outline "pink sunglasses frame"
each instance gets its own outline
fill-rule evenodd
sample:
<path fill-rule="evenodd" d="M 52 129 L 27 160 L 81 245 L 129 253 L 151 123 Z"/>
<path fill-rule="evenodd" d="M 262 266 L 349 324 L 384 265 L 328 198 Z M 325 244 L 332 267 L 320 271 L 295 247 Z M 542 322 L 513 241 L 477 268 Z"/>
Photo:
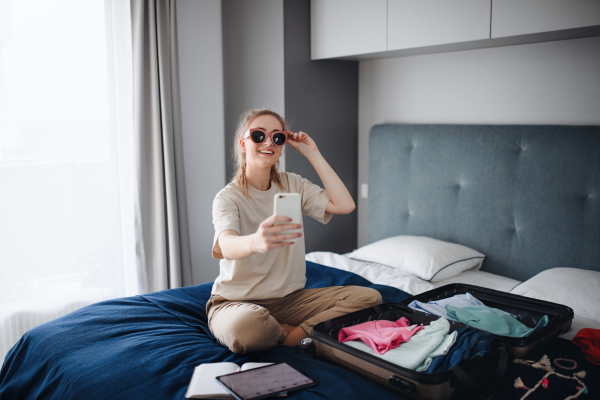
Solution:
<path fill-rule="evenodd" d="M 291 132 L 289 131 L 282 131 L 278 130 L 270 132 L 268 132 L 264 129 L 260 128 L 252 128 L 247 130 L 243 136 L 243 140 L 249 137 L 253 131 L 260 131 L 264 133 L 265 135 L 265 140 L 260 143 L 264 143 L 267 139 L 267 138 L 271 138 L 271 143 L 275 146 L 280 147 L 278 146 L 283 146 L 288 141 L 291 134 Z M 283 144 L 279 145 L 275 144 L 272 139 L 272 135 L 273 135 L 277 133 L 282 133 L 286 135 L 286 140 Z"/>

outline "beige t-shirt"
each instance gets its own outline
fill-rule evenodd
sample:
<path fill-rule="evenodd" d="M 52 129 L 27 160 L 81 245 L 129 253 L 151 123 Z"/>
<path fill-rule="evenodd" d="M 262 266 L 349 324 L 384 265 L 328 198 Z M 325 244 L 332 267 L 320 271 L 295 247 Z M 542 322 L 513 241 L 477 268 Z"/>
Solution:
<path fill-rule="evenodd" d="M 265 253 L 256 253 L 242 260 L 220 260 L 220 274 L 213 285 L 212 294 L 217 294 L 229 300 L 251 300 L 281 298 L 305 286 L 306 275 L 304 231 L 302 227 L 302 236 L 292 245 L 274 249 Z M 220 255 L 214 251 L 217 239 L 224 230 L 234 230 L 242 236 L 255 233 L 261 222 L 274 214 L 274 194 L 287 192 L 272 181 L 270 190 L 260 191 L 248 185 L 248 199 L 243 193 L 230 183 L 216 195 L 213 204 L 213 222 L 215 229 L 213 244 L 213 257 Z M 280 173 L 282 182 L 290 193 L 300 193 L 302 213 L 310 216 L 325 224 L 331 219 L 332 214 L 325 212 L 329 199 L 325 190 L 296 174 Z"/>

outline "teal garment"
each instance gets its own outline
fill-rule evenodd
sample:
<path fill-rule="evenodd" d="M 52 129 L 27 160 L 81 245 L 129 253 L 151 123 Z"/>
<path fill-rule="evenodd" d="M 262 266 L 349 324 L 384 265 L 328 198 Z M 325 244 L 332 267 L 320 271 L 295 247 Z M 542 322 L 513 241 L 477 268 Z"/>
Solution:
<path fill-rule="evenodd" d="M 471 305 L 460 308 L 457 308 L 450 305 L 446 305 L 446 309 L 448 318 L 454 321 L 463 323 L 469 326 L 501 336 L 516 337 L 525 337 L 545 326 L 548 322 L 548 316 L 544 315 L 534 328 L 530 328 L 525 325 L 512 316 L 490 307 L 479 305 Z"/>

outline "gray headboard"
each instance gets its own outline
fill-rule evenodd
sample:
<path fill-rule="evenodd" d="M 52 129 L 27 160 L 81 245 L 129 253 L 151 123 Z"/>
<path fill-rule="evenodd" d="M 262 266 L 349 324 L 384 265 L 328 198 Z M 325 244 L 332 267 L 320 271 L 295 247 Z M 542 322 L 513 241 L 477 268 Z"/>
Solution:
<path fill-rule="evenodd" d="M 398 235 L 422 235 L 468 246 L 487 255 L 482 270 L 524 281 L 546 268 L 569 267 L 600 270 L 600 126 L 438 125 L 413 125 L 387 124 L 373 126 L 369 141 L 369 192 L 368 243 Z"/>

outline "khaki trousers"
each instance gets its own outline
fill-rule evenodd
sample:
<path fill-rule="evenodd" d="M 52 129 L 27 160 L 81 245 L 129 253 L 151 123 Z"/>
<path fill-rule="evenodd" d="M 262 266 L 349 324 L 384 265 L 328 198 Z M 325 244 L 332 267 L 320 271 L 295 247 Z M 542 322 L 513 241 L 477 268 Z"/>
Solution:
<path fill-rule="evenodd" d="M 310 335 L 313 326 L 323 321 L 376 305 L 381 304 L 381 294 L 374 289 L 356 286 L 335 286 L 326 288 L 308 289 L 300 289 L 282 298 L 245 301 L 230 301 L 218 295 L 212 295 L 206 306 L 209 328 L 220 344 L 228 347 L 234 353 L 245 353 L 264 350 L 285 342 L 286 332 L 280 324 L 300 326 Z"/>

